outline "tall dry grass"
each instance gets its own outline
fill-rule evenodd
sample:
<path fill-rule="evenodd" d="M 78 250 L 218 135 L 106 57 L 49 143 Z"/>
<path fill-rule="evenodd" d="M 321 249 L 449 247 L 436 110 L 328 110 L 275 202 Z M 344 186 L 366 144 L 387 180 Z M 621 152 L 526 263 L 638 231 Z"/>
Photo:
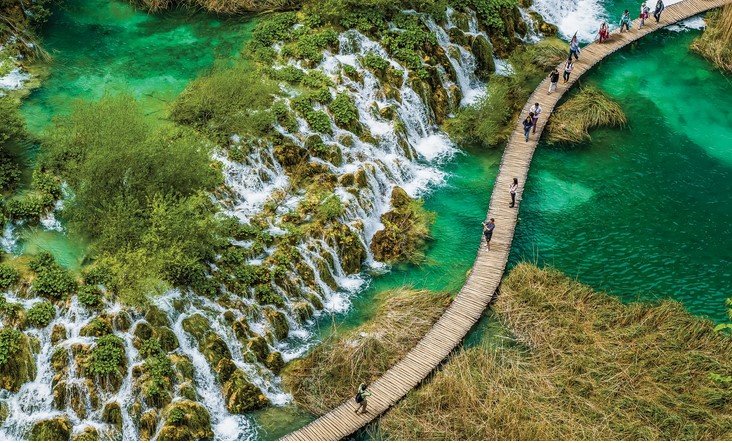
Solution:
<path fill-rule="evenodd" d="M 449 303 L 450 298 L 447 294 L 413 290 L 403 288 L 378 294 L 376 301 L 378 306 L 371 320 L 354 330 L 341 334 L 335 333 L 326 339 L 305 357 L 289 364 L 282 375 L 284 383 L 298 405 L 315 414 L 323 414 L 355 394 L 360 383 L 373 381 L 401 359 L 422 337 L 439 317 Z"/>
<path fill-rule="evenodd" d="M 401 440 L 622 440 L 729 439 L 732 435 L 732 389 L 711 380 L 709 374 L 713 371 L 728 375 L 732 366 L 732 340 L 713 331 L 712 323 L 690 315 L 677 302 L 667 301 L 654 305 L 637 303 L 623 304 L 613 297 L 597 292 L 558 273 L 523 264 L 514 268 L 504 282 L 495 310 L 505 329 L 513 335 L 516 346 L 493 348 L 484 344 L 456 353 L 435 376 L 384 416 L 376 428 L 376 437 Z"/>
<path fill-rule="evenodd" d="M 559 106 L 553 114 L 548 124 L 548 141 L 556 142 L 576 143 L 590 139 L 589 130 L 598 127 L 614 127 L 623 126 L 627 123 L 627 119 L 620 105 L 607 96 L 595 86 L 585 86 L 574 96 Z"/>
<path fill-rule="evenodd" d="M 727 5 L 722 8 L 709 12 L 706 17 L 707 26 L 701 37 L 694 40 L 691 45 L 691 49 L 697 52 L 712 62 L 721 69 L 732 72 L 732 5 Z"/>

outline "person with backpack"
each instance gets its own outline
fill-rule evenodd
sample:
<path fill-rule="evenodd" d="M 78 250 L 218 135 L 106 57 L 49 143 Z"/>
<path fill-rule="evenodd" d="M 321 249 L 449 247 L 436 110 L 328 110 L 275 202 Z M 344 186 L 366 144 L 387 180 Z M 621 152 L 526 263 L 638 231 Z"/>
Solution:
<path fill-rule="evenodd" d="M 654 11 L 654 16 L 656 23 L 658 23 L 660 19 L 661 13 L 665 8 L 665 6 L 662 0 L 657 0 L 657 2 Z"/>
<path fill-rule="evenodd" d="M 487 249 L 490 250 L 490 243 L 494 229 L 495 229 L 495 220 L 494 218 L 490 218 L 491 219 L 487 222 L 485 221 L 482 223 L 483 227 L 483 234 L 486 240 Z"/>
<path fill-rule="evenodd" d="M 354 411 L 356 414 L 363 413 L 367 413 L 367 398 L 373 394 L 367 390 L 368 387 L 366 383 L 361 383 L 361 384 L 355 397 L 355 400 L 358 405 L 357 409 Z"/>
<path fill-rule="evenodd" d="M 569 49 L 569 59 L 571 60 L 574 55 L 576 61 L 577 60 L 578 60 L 581 49 L 580 49 L 576 33 L 575 33 L 570 42 Z"/>
<path fill-rule="evenodd" d="M 548 94 L 550 94 L 557 89 L 557 87 L 558 81 L 560 76 L 558 71 L 556 68 L 549 74 L 550 84 Z"/>
<path fill-rule="evenodd" d="M 620 21 L 620 32 L 622 33 L 624 28 L 626 31 L 630 31 L 630 25 L 631 21 L 630 19 L 629 10 L 626 9 L 623 14 Z"/>

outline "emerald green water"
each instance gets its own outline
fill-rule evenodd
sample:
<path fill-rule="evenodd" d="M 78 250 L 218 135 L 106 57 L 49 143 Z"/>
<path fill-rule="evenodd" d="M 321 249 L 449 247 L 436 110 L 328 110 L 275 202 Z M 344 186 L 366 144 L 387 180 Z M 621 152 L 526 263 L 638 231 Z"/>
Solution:
<path fill-rule="evenodd" d="M 41 134 L 54 117 L 68 113 L 73 102 L 77 100 L 95 100 L 106 94 L 129 94 L 139 100 L 150 115 L 165 117 L 167 104 L 193 79 L 212 66 L 216 60 L 235 58 L 250 35 L 255 21 L 244 18 L 227 20 L 204 14 L 194 14 L 182 10 L 156 15 L 150 15 L 134 9 L 128 2 L 103 0 L 67 0 L 57 9 L 43 32 L 42 38 L 45 48 L 54 59 L 50 63 L 38 67 L 46 74 L 41 87 L 33 91 L 23 102 L 22 111 L 31 132 Z M 58 232 L 22 227 L 17 232 L 19 240 L 15 253 L 34 253 L 42 250 L 51 252 L 61 264 L 70 268 L 77 268 L 83 261 L 86 250 L 84 243 Z M 22 154 L 29 165 L 34 162 L 37 146 Z"/>
<path fill-rule="evenodd" d="M 134 9 L 128 2 L 109 0 L 67 0 L 57 10 L 42 35 L 44 45 L 54 59 L 49 68 L 49 76 L 43 83 L 24 103 L 23 110 L 31 130 L 39 131 L 55 116 L 67 112 L 72 102 L 79 99 L 97 99 L 108 93 L 127 93 L 143 101 L 151 114 L 164 114 L 165 106 L 193 79 L 212 66 L 217 58 L 225 59 L 236 56 L 250 35 L 255 21 L 242 18 L 227 20 L 204 14 L 194 14 L 181 10 L 155 15 L 150 15 Z"/>
<path fill-rule="evenodd" d="M 594 82 L 621 104 L 628 117 L 628 127 L 623 129 L 605 129 L 592 131 L 592 141 L 578 146 L 558 147 L 541 144 L 533 161 L 525 191 L 511 261 L 527 259 L 555 267 L 598 289 L 605 290 L 626 300 L 670 297 L 679 300 L 693 313 L 721 320 L 725 317 L 723 301 L 732 294 L 732 229 L 730 225 L 732 180 L 732 114 L 728 110 L 732 93 L 732 83 L 703 60 L 688 51 L 688 45 L 698 32 L 677 33 L 662 31 L 610 58 L 593 70 L 583 82 Z"/>

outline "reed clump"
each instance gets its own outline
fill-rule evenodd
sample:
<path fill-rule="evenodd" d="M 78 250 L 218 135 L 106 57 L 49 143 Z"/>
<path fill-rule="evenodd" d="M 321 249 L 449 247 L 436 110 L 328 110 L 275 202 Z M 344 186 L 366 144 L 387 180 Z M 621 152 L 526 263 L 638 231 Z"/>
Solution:
<path fill-rule="evenodd" d="M 403 440 L 687 440 L 728 439 L 732 434 L 732 392 L 729 386 L 714 380 L 709 373 L 729 374 L 732 361 L 732 340 L 714 331 L 711 322 L 689 315 L 678 302 L 666 301 L 655 304 L 638 303 L 624 304 L 615 298 L 595 291 L 554 271 L 522 264 L 513 269 L 502 285 L 502 291 L 495 308 L 499 321 L 514 340 L 513 346 L 491 347 L 486 342 L 456 353 L 435 376 L 415 391 L 382 418 L 375 430 L 379 438 Z"/>
<path fill-rule="evenodd" d="M 371 319 L 358 328 L 341 334 L 332 334 L 305 357 L 289 364 L 283 374 L 284 384 L 292 394 L 297 405 L 315 414 L 324 414 L 355 394 L 360 383 L 373 381 L 395 364 L 417 343 L 444 311 L 450 298 L 447 294 L 403 288 L 378 294 L 376 301 L 378 306 Z"/>
<path fill-rule="evenodd" d="M 549 142 L 577 143 L 591 139 L 589 129 L 600 127 L 621 127 L 627 124 L 627 119 L 620 105 L 607 96 L 598 88 L 594 86 L 585 86 L 575 95 L 557 108 L 548 124 L 548 138 Z"/>
<path fill-rule="evenodd" d="M 713 62 L 720 69 L 732 72 L 732 5 L 727 5 L 722 8 L 709 12 L 706 17 L 707 26 L 703 34 L 692 42 L 691 49 Z"/>

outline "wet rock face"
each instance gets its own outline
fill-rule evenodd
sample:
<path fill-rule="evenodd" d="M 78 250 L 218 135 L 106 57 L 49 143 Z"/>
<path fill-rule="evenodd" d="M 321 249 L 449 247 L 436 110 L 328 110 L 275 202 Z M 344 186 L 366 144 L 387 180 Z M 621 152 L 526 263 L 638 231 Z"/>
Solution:
<path fill-rule="evenodd" d="M 495 63 L 493 57 L 493 48 L 489 41 L 486 37 L 479 35 L 473 39 L 473 41 L 471 45 L 472 51 L 476 59 L 478 66 L 476 73 L 478 77 L 484 80 L 487 80 L 491 74 L 495 73 Z"/>
<path fill-rule="evenodd" d="M 40 421 L 34 424 L 27 438 L 32 441 L 66 441 L 70 440 L 73 427 L 68 417 L 64 415 L 58 417 Z"/>

